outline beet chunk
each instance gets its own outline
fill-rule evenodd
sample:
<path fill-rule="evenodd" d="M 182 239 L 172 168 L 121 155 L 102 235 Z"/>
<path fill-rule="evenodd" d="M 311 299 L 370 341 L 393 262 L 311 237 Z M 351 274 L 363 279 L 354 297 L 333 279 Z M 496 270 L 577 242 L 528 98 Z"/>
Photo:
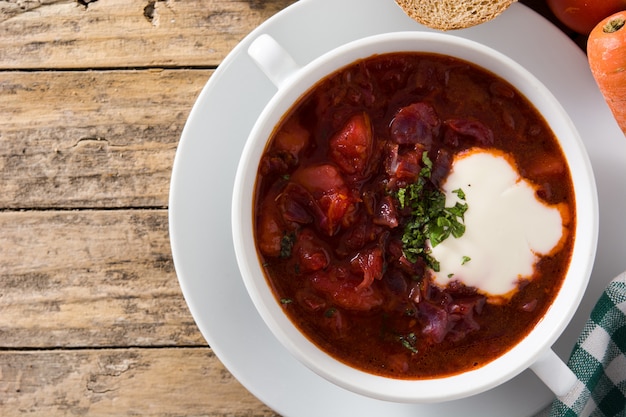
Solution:
<path fill-rule="evenodd" d="M 439 133 L 441 122 L 434 108 L 428 104 L 423 102 L 417 102 L 409 105 L 400 109 L 396 114 L 390 126 L 391 139 L 398 144 L 422 144 L 429 148 L 432 145 L 433 139 L 437 137 Z"/>

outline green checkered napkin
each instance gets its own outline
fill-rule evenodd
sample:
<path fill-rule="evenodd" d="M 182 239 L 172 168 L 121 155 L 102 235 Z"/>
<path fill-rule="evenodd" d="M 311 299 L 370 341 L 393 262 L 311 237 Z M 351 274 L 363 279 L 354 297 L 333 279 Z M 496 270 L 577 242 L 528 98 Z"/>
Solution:
<path fill-rule="evenodd" d="M 626 271 L 614 279 L 607 287 L 595 306 L 572 352 L 568 365 L 580 380 L 569 394 L 554 401 L 549 417 L 577 417 L 581 416 L 604 417 L 626 416 Z"/>

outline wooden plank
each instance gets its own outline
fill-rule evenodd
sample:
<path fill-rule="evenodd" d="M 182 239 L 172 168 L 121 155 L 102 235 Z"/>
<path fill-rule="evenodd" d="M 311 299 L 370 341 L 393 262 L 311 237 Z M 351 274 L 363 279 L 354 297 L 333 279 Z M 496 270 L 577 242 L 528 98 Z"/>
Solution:
<path fill-rule="evenodd" d="M 0 51 L 0 69 L 51 68 L 74 68 L 190 66 L 217 66 L 234 46 L 253 29 L 277 12 L 291 4 L 295 0 L 245 0 L 235 1 L 213 0 L 184 1 L 166 0 L 38 0 L 0 2 L 0 37 L 2 44 Z"/>
<path fill-rule="evenodd" d="M 175 416 L 240 417 L 269 417 L 277 415 L 246 391 L 231 375 L 208 348 L 132 349 L 103 350 L 0 352 L 0 413 L 4 417 L 23 416 L 79 416 L 102 417 L 125 415 L 138 415 L 146 417 Z"/>
<path fill-rule="evenodd" d="M 144 70 L 138 71 L 36 72 L 0 72 L 0 208 L 166 207 L 173 160 L 182 129 L 198 94 L 210 77 L 211 70 Z"/>
<path fill-rule="evenodd" d="M 207 346 L 197 328 L 183 298 L 174 269 L 169 241 L 167 210 L 129 210 L 85 211 L 4 212 L 0 213 L 0 315 L 0 348 L 95 347 L 138 346 Z"/>

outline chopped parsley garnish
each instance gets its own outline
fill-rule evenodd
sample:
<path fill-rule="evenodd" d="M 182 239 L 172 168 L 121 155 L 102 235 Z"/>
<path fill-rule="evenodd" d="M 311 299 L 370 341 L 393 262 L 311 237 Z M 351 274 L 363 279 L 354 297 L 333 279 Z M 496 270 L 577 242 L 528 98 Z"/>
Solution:
<path fill-rule="evenodd" d="M 470 261 L 471 259 L 471 258 L 467 256 L 463 256 L 462 258 L 462 262 L 461 264 L 463 265 Z"/>
<path fill-rule="evenodd" d="M 465 200 L 465 194 L 462 189 L 458 189 L 451 191 L 456 194 L 457 194 L 458 198 L 462 200 Z"/>
<path fill-rule="evenodd" d="M 291 252 L 295 243 L 296 237 L 294 233 L 285 233 L 281 239 L 280 248 L 280 258 L 285 259 L 291 257 Z"/>
<path fill-rule="evenodd" d="M 280 303 L 281 301 L 281 304 L 285 305 L 293 303 L 293 300 L 290 298 L 281 298 Z"/>
<path fill-rule="evenodd" d="M 413 333 L 410 333 L 406 335 L 402 335 L 398 336 L 398 339 L 402 345 L 413 353 L 416 354 L 418 353 L 418 349 L 416 347 L 417 340 L 417 336 Z"/>
<path fill-rule="evenodd" d="M 433 164 L 425 151 L 422 156 L 423 166 L 416 182 L 398 190 L 397 195 L 401 210 L 407 207 L 411 209 L 411 218 L 405 225 L 402 239 L 404 256 L 411 262 L 415 263 L 421 257 L 431 269 L 437 272 L 440 270 L 440 263 L 430 255 L 430 249 L 426 243 L 430 242 L 431 247 L 435 247 L 451 235 L 457 238 L 465 233 L 464 214 L 467 209 L 467 203 L 457 202 L 453 207 L 445 207 L 446 195 L 430 181 Z M 453 191 L 461 201 L 465 201 L 465 195 L 461 188 Z"/>

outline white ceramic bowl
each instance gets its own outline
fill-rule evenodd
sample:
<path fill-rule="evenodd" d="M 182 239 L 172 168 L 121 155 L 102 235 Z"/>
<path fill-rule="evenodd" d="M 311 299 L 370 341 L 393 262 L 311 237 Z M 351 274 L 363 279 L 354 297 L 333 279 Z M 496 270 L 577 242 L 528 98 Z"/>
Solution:
<path fill-rule="evenodd" d="M 302 67 L 298 66 L 282 48 L 264 34 L 252 44 L 249 52 L 261 68 L 278 87 L 278 91 L 261 113 L 245 145 L 236 174 L 232 213 L 232 231 L 237 261 L 247 290 L 260 315 L 277 339 L 297 358 L 316 373 L 336 384 L 352 391 L 379 399 L 402 402 L 439 402 L 471 396 L 493 388 L 511 379 L 529 367 L 557 394 L 564 394 L 571 388 L 574 376 L 551 349 L 573 316 L 585 292 L 595 257 L 598 228 L 598 207 L 595 183 L 590 163 L 583 144 L 571 120 L 553 95 L 534 76 L 511 59 L 483 45 L 447 34 L 416 32 L 397 32 L 365 38 L 340 47 Z M 431 52 L 455 57 L 471 62 L 492 72 L 508 81 L 527 97 L 542 114 L 558 138 L 569 163 L 576 195 L 576 237 L 572 259 L 564 284 L 545 316 L 525 338 L 502 356 L 477 369 L 449 377 L 420 380 L 401 380 L 372 375 L 346 365 L 330 356 L 316 346 L 293 325 L 269 287 L 260 265 L 253 237 L 253 195 L 259 160 L 276 125 L 303 93 L 327 75 L 357 60 L 377 54 L 398 51 L 412 51 Z"/>

